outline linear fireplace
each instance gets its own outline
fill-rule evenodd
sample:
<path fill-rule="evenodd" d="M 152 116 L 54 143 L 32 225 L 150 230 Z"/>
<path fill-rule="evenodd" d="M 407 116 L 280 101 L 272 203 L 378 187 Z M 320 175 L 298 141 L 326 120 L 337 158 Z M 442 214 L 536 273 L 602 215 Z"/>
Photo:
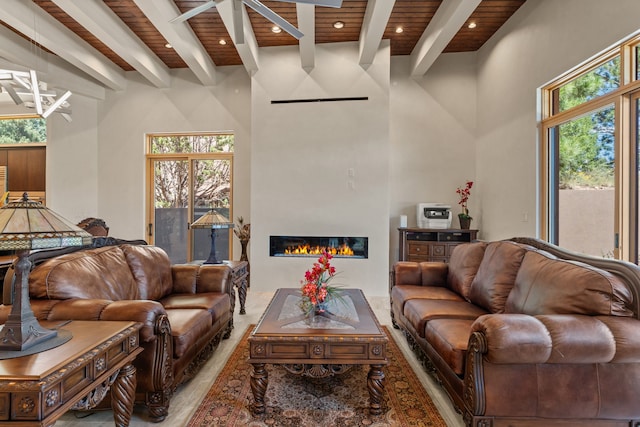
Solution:
<path fill-rule="evenodd" d="M 311 236 L 270 236 L 270 256 L 274 257 L 314 257 L 320 254 L 325 250 L 330 253 L 335 257 L 368 259 L 368 237 L 333 237 Z"/>

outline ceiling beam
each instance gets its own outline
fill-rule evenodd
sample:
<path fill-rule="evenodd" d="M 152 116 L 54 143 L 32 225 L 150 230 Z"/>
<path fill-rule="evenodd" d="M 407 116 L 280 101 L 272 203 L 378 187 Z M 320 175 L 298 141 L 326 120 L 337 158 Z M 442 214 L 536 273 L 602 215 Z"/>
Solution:
<path fill-rule="evenodd" d="M 360 53 L 359 63 L 361 66 L 366 67 L 372 64 L 379 47 L 390 16 L 396 0 L 369 0 L 367 6 L 360 35 L 359 46 L 359 55 Z"/>
<path fill-rule="evenodd" d="M 74 93 L 97 99 L 105 99 L 105 88 L 95 80 L 57 56 L 44 51 L 35 51 L 32 44 L 4 26 L 0 26 L 0 57 L 5 60 L 0 62 L 0 68 L 7 69 L 14 69 L 18 66 L 24 68 L 20 71 L 27 71 L 31 69 L 36 69 L 42 80 L 46 81 L 50 88 L 62 88 L 70 90 Z"/>
<path fill-rule="evenodd" d="M 216 67 L 211 58 L 200 42 L 187 22 L 169 22 L 174 18 L 180 15 L 180 12 L 173 1 L 141 0 L 133 0 L 151 22 L 153 25 L 172 46 L 175 51 L 183 60 L 203 85 L 208 86 L 215 85 Z"/>
<path fill-rule="evenodd" d="M 240 1 L 239 8 L 236 8 L 237 2 L 225 1 L 218 2 L 216 7 L 227 30 L 234 43 L 237 51 L 248 74 L 252 76 L 258 71 L 258 46 L 248 14 L 244 6 Z"/>
<path fill-rule="evenodd" d="M 72 0 L 52 0 L 56 5 L 112 50 L 134 68 L 153 85 L 160 88 L 166 88 L 170 86 L 170 75 L 167 67 L 131 30 L 104 2 L 79 2 Z"/>
<path fill-rule="evenodd" d="M 315 66 L 315 6 L 311 4 L 307 4 L 297 3 L 296 5 L 298 28 L 304 35 L 299 41 L 299 45 L 302 68 L 308 71 L 312 70 Z"/>
<path fill-rule="evenodd" d="M 126 86 L 126 81 L 123 70 L 118 67 L 86 42 L 31 1 L 26 2 L 21 0 L 3 0 L 0 10 L 0 19 L 7 24 L 52 52 L 113 90 L 123 90 Z"/>
<path fill-rule="evenodd" d="M 442 2 L 411 54 L 411 72 L 412 76 L 420 76 L 424 75 L 460 29 L 465 22 L 481 2 L 481 0 L 448 0 Z"/>

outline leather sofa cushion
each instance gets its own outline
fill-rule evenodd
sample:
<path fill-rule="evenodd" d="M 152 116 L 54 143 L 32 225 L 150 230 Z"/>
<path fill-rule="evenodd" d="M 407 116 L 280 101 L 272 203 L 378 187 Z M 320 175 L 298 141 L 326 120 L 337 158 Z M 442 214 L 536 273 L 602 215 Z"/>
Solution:
<path fill-rule="evenodd" d="M 31 298 L 67 299 L 71 298 L 117 300 L 128 299 L 138 299 L 138 290 L 133 276 L 128 266 L 122 249 L 116 246 L 109 246 L 101 248 L 91 249 L 63 255 L 48 260 L 37 266 L 30 274 L 29 278 L 30 294 Z"/>
<path fill-rule="evenodd" d="M 640 360 L 640 320 L 617 316 L 596 316 L 598 320 L 607 326 L 615 341 L 615 355 L 611 362 L 620 363 L 638 363 Z"/>
<path fill-rule="evenodd" d="M 632 316 L 633 312 L 629 309 L 633 300 L 632 293 L 622 281 L 608 272 L 583 263 L 558 259 L 542 251 L 527 251 L 520 268 L 513 288 L 506 302 L 505 313 L 520 313 L 532 315 L 553 314 L 571 314 Z"/>
<path fill-rule="evenodd" d="M 395 285 L 391 291 L 391 299 L 394 305 L 397 305 L 403 312 L 405 302 L 412 299 L 419 298 L 423 299 L 442 300 L 464 301 L 464 299 L 449 289 L 441 287 L 408 285 Z"/>
<path fill-rule="evenodd" d="M 435 319 L 466 319 L 473 320 L 484 314 L 487 314 L 487 311 L 466 301 L 440 300 L 416 299 L 411 299 L 405 303 L 403 314 L 416 330 L 420 337 L 425 338 L 425 326 L 428 321 Z"/>
<path fill-rule="evenodd" d="M 394 264 L 394 285 L 410 285 L 435 286 L 445 287 L 447 279 L 448 265 L 441 262 L 419 262 L 399 261 Z"/>
<path fill-rule="evenodd" d="M 426 325 L 425 334 L 425 338 L 433 348 L 454 372 L 458 375 L 464 375 L 464 370 L 466 353 L 471 330 L 471 326 L 474 320 L 462 319 L 436 319 L 429 321 Z"/>
<path fill-rule="evenodd" d="M 500 313 L 504 312 L 506 301 L 513 286 L 521 264 L 526 252 L 525 248 L 514 242 L 493 242 L 488 244 L 481 263 L 471 285 L 469 293 L 469 301 L 494 313 Z"/>
<path fill-rule="evenodd" d="M 208 311 L 203 309 L 174 309 L 166 311 L 171 327 L 171 331 L 173 343 L 174 357 L 178 359 L 184 355 L 190 347 L 195 347 L 199 339 L 211 331 L 211 317 Z"/>
<path fill-rule="evenodd" d="M 485 249 L 487 245 L 485 242 L 475 242 L 471 243 L 467 243 L 456 246 L 453 251 L 449 261 L 448 274 L 447 281 L 451 289 L 465 298 L 468 299 L 471 284 L 477 272 L 484 255 Z"/>
<path fill-rule="evenodd" d="M 133 245 L 125 244 L 121 246 L 128 265 L 137 283 L 139 299 L 157 300 L 169 294 L 172 290 L 172 282 L 171 263 L 165 251 L 158 247 L 150 245 Z"/>
<path fill-rule="evenodd" d="M 166 310 L 190 308 L 201 309 L 207 310 L 211 315 L 211 325 L 230 313 L 230 299 L 228 294 L 214 293 L 200 293 L 198 294 L 173 294 L 166 297 L 160 301 Z"/>

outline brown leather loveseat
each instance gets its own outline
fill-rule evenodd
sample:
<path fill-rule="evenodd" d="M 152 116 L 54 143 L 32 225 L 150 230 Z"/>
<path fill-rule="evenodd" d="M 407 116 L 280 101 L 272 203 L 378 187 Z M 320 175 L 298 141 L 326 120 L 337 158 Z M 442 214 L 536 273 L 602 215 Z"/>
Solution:
<path fill-rule="evenodd" d="M 36 317 L 41 320 L 123 320 L 141 322 L 140 339 L 144 350 L 135 360 L 137 375 L 136 402 L 147 406 L 152 422 L 162 421 L 166 417 L 172 393 L 180 383 L 192 377 L 213 352 L 222 338 L 228 338 L 233 327 L 233 314 L 235 299 L 229 268 L 223 265 L 171 265 L 167 254 L 160 248 L 148 245 L 128 244 L 117 244 L 94 248 L 87 248 L 40 261 L 33 269 L 29 278 L 31 304 Z M 0 323 L 4 323 L 10 311 L 10 305 L 0 305 Z M 9 271 L 5 280 L 5 289 L 11 288 L 7 282 L 13 278 Z"/>
<path fill-rule="evenodd" d="M 446 390 L 468 426 L 637 426 L 640 422 L 640 268 L 629 263 L 580 255 L 535 239 L 516 238 L 509 241 L 467 243 L 456 247 L 448 264 L 425 262 L 397 262 L 393 269 L 390 293 L 393 324 L 404 331 L 410 343 Z"/>

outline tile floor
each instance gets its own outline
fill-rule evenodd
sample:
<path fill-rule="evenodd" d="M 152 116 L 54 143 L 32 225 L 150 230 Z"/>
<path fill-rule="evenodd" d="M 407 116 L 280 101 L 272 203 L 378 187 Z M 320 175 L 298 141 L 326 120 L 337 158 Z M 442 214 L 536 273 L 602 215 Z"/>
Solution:
<path fill-rule="evenodd" d="M 161 424 L 149 422 L 143 407 L 135 407 L 130 427 L 156 426 L 175 427 L 185 426 L 188 422 L 199 403 L 209 389 L 248 325 L 257 322 L 271 298 L 272 293 L 254 291 L 250 289 L 247 296 L 246 307 L 247 315 L 239 315 L 236 310 L 234 321 L 235 327 L 230 339 L 223 341 L 211 358 L 194 379 L 179 387 L 172 399 L 168 417 Z M 435 403 L 449 427 L 460 427 L 464 425 L 461 415 L 455 411 L 443 389 L 433 381 L 431 377 L 424 372 L 417 359 L 408 346 L 403 334 L 392 328 L 389 312 L 389 301 L 387 297 L 368 297 L 369 302 L 381 324 L 388 326 L 405 355 L 412 365 L 419 378 Z M 113 426 L 112 411 L 102 411 L 80 418 L 80 414 L 71 412 L 66 414 L 56 423 L 56 427 L 92 427 Z"/>

